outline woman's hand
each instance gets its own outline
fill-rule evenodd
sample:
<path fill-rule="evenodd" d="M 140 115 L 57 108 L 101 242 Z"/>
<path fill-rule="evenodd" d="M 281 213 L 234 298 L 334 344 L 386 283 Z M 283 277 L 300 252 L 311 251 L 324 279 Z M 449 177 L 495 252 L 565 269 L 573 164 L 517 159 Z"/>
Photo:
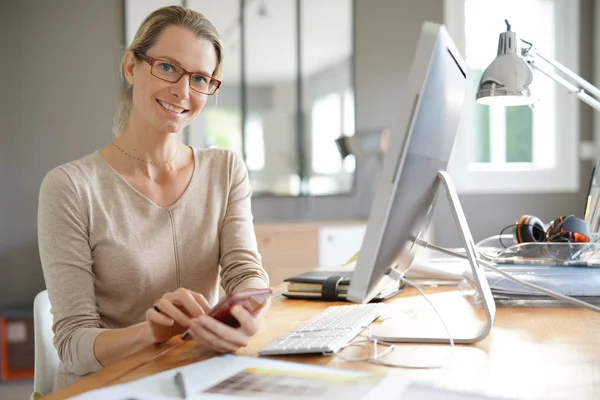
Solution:
<path fill-rule="evenodd" d="M 204 346 L 221 353 L 235 352 L 239 349 L 248 345 L 250 337 L 258 331 L 270 304 L 270 299 L 267 299 L 254 314 L 253 314 L 240 305 L 234 305 L 231 309 L 232 316 L 236 318 L 240 325 L 236 328 L 231 327 L 205 314 L 195 317 L 187 332 L 189 336 Z"/>
<path fill-rule="evenodd" d="M 155 302 L 153 307 L 148 309 L 146 313 L 146 319 L 148 323 L 149 331 L 156 343 L 161 343 L 167 341 L 172 337 L 183 332 L 193 324 L 193 318 L 197 318 L 207 313 L 211 309 L 206 299 L 200 294 L 180 287 L 177 291 L 165 293 L 160 299 Z"/>

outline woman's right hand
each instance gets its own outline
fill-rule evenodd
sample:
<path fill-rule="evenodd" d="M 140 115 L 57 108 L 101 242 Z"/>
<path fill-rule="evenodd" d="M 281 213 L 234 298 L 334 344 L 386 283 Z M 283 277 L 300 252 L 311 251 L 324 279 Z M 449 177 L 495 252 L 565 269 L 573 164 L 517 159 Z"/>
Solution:
<path fill-rule="evenodd" d="M 183 288 L 180 288 L 175 291 L 166 293 L 149 308 L 146 313 L 146 319 L 148 323 L 149 331 L 156 343 L 161 343 L 168 340 L 175 335 L 183 333 L 192 323 L 192 319 L 207 313 L 211 309 L 203 295 Z"/>

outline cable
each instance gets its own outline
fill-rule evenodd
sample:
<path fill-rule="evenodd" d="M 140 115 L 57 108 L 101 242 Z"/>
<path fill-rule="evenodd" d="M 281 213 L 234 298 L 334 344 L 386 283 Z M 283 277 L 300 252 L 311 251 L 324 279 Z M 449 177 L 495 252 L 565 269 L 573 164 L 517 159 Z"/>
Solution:
<path fill-rule="evenodd" d="M 432 369 L 445 367 L 449 363 L 453 356 L 455 346 L 453 337 L 443 318 L 433 303 L 423 291 L 418 284 L 405 278 L 401 278 L 408 284 L 415 288 L 424 298 L 432 308 L 440 320 L 448 336 L 451 352 L 446 362 L 440 365 L 433 365 L 419 366 L 404 364 L 388 363 L 382 359 L 393 351 L 397 346 L 393 343 L 376 339 L 372 337 L 369 326 L 365 326 L 359 334 L 360 335 L 366 330 L 368 333 L 365 339 L 349 343 L 337 350 L 332 354 L 348 362 L 362 362 L 367 361 L 379 365 L 393 367 L 415 369 Z M 341 351 L 349 347 L 359 346 L 373 342 L 373 349 L 370 356 L 364 357 L 346 357 L 340 354 Z M 378 346 L 379 344 L 389 347 L 381 353 L 378 352 Z"/>
<path fill-rule="evenodd" d="M 489 238 L 483 240 L 489 240 L 489 239 L 497 237 L 501 246 L 506 249 L 507 247 L 502 240 L 502 238 L 505 234 L 506 230 L 512 228 L 515 230 L 521 227 L 530 227 L 534 230 L 536 230 L 542 234 L 546 237 L 547 235 L 546 230 L 545 230 L 537 225 L 525 223 L 520 223 L 519 222 L 512 224 L 508 225 L 502 229 L 498 235 L 495 235 Z M 513 239 L 517 235 L 510 235 Z M 550 238 L 546 238 L 549 242 Z M 561 225 L 562 227 L 562 222 Z"/>
<path fill-rule="evenodd" d="M 499 235 L 501 234 L 497 234 L 485 238 L 476 243 L 475 246 L 476 248 L 485 247 L 490 247 L 488 246 L 482 246 L 488 242 L 498 240 L 502 245 L 502 240 L 504 239 L 508 239 L 513 240 L 514 236 L 513 234 L 505 234 Z"/>
<path fill-rule="evenodd" d="M 359 332 L 359 336 L 366 330 L 368 333 L 366 339 L 352 342 L 345 345 L 332 354 L 346 361 L 351 362 L 356 362 L 373 361 L 377 359 L 385 356 L 392 352 L 395 348 L 395 345 L 380 341 L 372 338 L 371 333 L 369 326 L 363 326 L 361 332 Z M 373 343 L 373 350 L 369 356 L 365 357 L 347 357 L 338 353 L 346 348 L 363 345 L 369 343 Z M 378 354 L 377 347 L 378 344 L 382 344 L 388 347 L 384 352 Z"/>
<path fill-rule="evenodd" d="M 445 330 L 448 335 L 449 341 L 451 347 L 454 347 L 454 341 L 450 332 L 443 318 L 437 309 L 428 297 L 423 291 L 419 285 L 412 281 L 406 278 L 403 278 L 405 282 L 413 287 L 422 295 L 432 308 L 440 320 Z"/>
<path fill-rule="evenodd" d="M 522 286 L 538 291 L 556 299 L 587 308 L 600 313 L 600 308 L 591 304 L 572 297 L 561 294 L 534 284 L 529 283 L 514 277 L 510 274 L 494 266 L 489 261 L 477 258 L 478 263 L 483 264 L 487 268 Z M 469 259 L 465 254 L 440 247 L 430 243 L 423 241 L 423 244 L 427 247 L 445 254 L 465 259 Z"/>

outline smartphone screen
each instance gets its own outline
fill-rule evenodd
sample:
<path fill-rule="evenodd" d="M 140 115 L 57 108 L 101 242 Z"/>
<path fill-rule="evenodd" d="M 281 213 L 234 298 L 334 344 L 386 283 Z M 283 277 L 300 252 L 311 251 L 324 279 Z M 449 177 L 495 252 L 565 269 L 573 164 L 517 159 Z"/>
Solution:
<path fill-rule="evenodd" d="M 229 294 L 210 311 L 208 315 L 234 328 L 240 326 L 239 322 L 230 314 L 231 307 L 236 304 L 240 304 L 250 312 L 254 314 L 260 307 L 272 294 L 272 289 L 256 289 L 242 292 L 237 292 Z M 180 336 L 184 340 L 189 340 L 190 337 L 187 330 Z"/>
<path fill-rule="evenodd" d="M 242 306 L 251 313 L 254 314 L 271 295 L 272 293 L 271 289 L 258 289 L 256 290 L 252 290 L 232 293 L 227 296 L 209 312 L 209 315 L 227 325 L 234 327 L 239 327 L 240 325 L 238 321 L 231 314 L 231 309 L 234 305 L 238 304 Z"/>

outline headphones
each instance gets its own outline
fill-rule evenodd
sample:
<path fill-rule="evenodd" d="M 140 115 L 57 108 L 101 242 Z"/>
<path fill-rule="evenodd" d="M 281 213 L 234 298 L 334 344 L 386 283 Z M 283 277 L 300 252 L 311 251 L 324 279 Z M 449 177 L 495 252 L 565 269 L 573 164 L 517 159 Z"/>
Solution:
<path fill-rule="evenodd" d="M 542 242 L 562 242 L 573 243 L 571 242 L 585 243 L 590 242 L 589 231 L 589 226 L 587 222 L 572 215 L 568 216 L 562 216 L 552 221 L 546 230 L 542 221 L 537 217 L 530 215 L 522 215 L 515 225 L 513 231 L 514 237 L 517 243 Z"/>

